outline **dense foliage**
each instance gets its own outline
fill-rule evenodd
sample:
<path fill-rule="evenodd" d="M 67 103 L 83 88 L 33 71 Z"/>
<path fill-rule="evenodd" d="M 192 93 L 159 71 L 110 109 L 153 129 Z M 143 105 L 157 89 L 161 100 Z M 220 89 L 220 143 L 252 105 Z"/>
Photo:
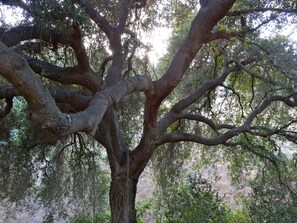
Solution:
<path fill-rule="evenodd" d="M 296 1 L 236 0 L 181 1 L 137 0 L 105 1 L 70 0 L 58 1 L 33 0 L 13 1 L 0 0 L 0 119 L 1 123 L 0 140 L 0 199 L 9 198 L 11 202 L 32 199 L 46 209 L 45 222 L 71 217 L 74 222 L 102 222 L 111 217 L 113 223 L 142 221 L 142 216 L 136 212 L 135 197 L 139 178 L 148 163 L 152 165 L 157 185 L 157 196 L 150 204 L 159 222 L 293 222 L 295 218 L 295 207 L 296 167 L 294 159 L 285 154 L 296 148 L 297 64 L 296 41 L 285 35 L 284 30 L 296 25 Z M 198 172 L 205 166 L 215 166 L 221 163 L 227 164 L 232 185 L 237 188 L 250 187 L 251 193 L 239 201 L 241 209 L 233 211 L 218 194 L 217 189 L 196 174 L 188 178 L 184 175 L 189 171 Z M 171 29 L 167 50 L 156 64 L 151 62 L 150 53 L 156 40 L 147 38 L 154 30 Z M 14 21 L 8 18 L 14 14 Z M 140 213 L 145 212 L 140 205 Z"/>

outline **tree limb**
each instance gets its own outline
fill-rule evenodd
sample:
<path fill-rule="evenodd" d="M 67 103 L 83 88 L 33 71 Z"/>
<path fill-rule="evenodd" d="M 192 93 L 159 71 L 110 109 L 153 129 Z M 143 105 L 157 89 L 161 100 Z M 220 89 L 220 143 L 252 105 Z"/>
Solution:
<path fill-rule="evenodd" d="M 227 13 L 227 16 L 240 16 L 246 14 L 252 13 L 265 12 L 271 11 L 271 12 L 288 13 L 297 13 L 297 9 L 292 9 L 276 8 L 253 8 L 255 9 L 251 9 L 236 11 L 231 11 Z"/>
<path fill-rule="evenodd" d="M 131 3 L 131 1 L 129 0 L 121 0 L 120 3 L 120 8 L 118 21 L 119 20 L 117 28 L 116 28 L 118 32 L 123 33 L 124 33 L 126 27 L 126 23 L 128 16 L 129 10 Z"/>
<path fill-rule="evenodd" d="M 82 86 L 86 88 L 95 94 L 95 93 L 103 88 L 103 79 L 98 76 L 95 72 L 90 69 L 85 72 L 81 70 L 78 66 L 73 67 L 63 68 L 56 66 L 44 61 L 24 55 L 23 55 L 26 59 L 31 68 L 37 73 L 42 76 L 60 83 L 67 84 L 76 84 Z"/>
<path fill-rule="evenodd" d="M 169 142 L 191 141 L 194 142 L 200 143 L 206 145 L 217 145 L 222 144 L 226 142 L 233 137 L 241 133 L 247 132 L 250 131 L 251 125 L 253 120 L 262 112 L 273 102 L 277 101 L 281 101 L 286 104 L 293 107 L 297 106 L 297 101 L 291 100 L 292 95 L 284 97 L 282 96 L 273 96 L 265 100 L 255 109 L 249 115 L 246 119 L 243 125 L 233 128 L 215 138 L 209 138 L 193 134 L 187 133 L 169 133 L 164 135 L 160 138 L 159 145 Z"/>
<path fill-rule="evenodd" d="M 12 51 L 1 42 L 0 43 L 0 68 L 1 66 L 0 74 L 16 87 L 25 99 L 29 106 L 32 111 L 32 119 L 41 125 L 47 122 L 60 116 L 61 114 L 49 92 L 42 82 L 35 75 L 25 60 L 21 56 L 17 54 Z"/>
<path fill-rule="evenodd" d="M 192 23 L 188 34 L 179 50 L 175 55 L 165 74 L 157 81 L 156 80 L 156 85 L 159 90 L 155 98 L 156 103 L 160 103 L 165 97 L 171 93 L 173 89 L 177 86 L 191 62 L 204 43 L 205 43 L 211 34 L 213 28 L 227 13 L 234 3 L 236 1 L 232 0 L 219 1 L 217 0 L 209 0 L 205 7 L 201 7 L 201 8 Z"/>
<path fill-rule="evenodd" d="M 88 107 L 84 111 L 73 114 L 69 114 L 61 113 L 55 103 L 53 98 L 47 88 L 43 84 L 35 75 L 26 62 L 21 56 L 12 51 L 2 43 L 0 41 L 0 65 L 2 68 L 0 74 L 16 87 L 16 89 L 20 92 L 27 102 L 32 112 L 32 120 L 33 120 L 44 128 L 48 128 L 61 135 L 66 135 L 75 132 L 82 131 L 94 135 L 96 131 L 97 127 L 109 106 L 117 104 L 124 96 L 134 91 L 151 91 L 153 87 L 150 79 L 146 76 L 137 76 L 122 80 L 100 92 L 97 92 L 93 97 Z"/>
<path fill-rule="evenodd" d="M 109 39 L 111 38 L 112 30 L 112 28 L 108 21 L 102 16 L 100 14 L 95 8 L 96 8 L 92 3 L 87 0 L 77 0 L 78 4 L 83 8 L 85 8 L 86 12 L 90 17 L 98 26 L 106 35 Z"/>
<path fill-rule="evenodd" d="M 210 80 L 201 85 L 194 93 L 176 103 L 171 109 L 157 124 L 160 135 L 161 134 L 174 122 L 179 118 L 178 114 L 183 110 L 192 104 L 196 101 L 197 101 L 206 93 L 220 85 L 222 85 L 224 81 L 231 72 L 236 70 L 238 68 L 234 67 L 225 67 L 221 76 L 216 79 Z"/>
<path fill-rule="evenodd" d="M 90 96 L 86 96 L 76 92 L 65 91 L 60 89 L 50 89 L 49 91 L 56 103 L 60 103 L 67 104 L 71 106 L 73 113 L 74 111 L 76 112 L 85 110 L 88 106 L 92 98 Z M 0 87 L 0 100 L 3 99 L 7 99 L 5 100 L 18 96 L 22 96 L 18 90 L 16 88 L 12 87 Z"/>

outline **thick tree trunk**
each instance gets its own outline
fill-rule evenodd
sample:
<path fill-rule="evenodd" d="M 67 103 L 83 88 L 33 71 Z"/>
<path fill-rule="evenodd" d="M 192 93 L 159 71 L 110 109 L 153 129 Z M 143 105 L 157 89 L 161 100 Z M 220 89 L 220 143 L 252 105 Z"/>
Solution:
<path fill-rule="evenodd" d="M 137 223 L 136 216 L 135 201 L 137 188 L 138 178 L 131 179 L 127 174 L 123 173 L 121 175 L 117 176 L 112 176 L 112 178 L 110 190 L 110 202 L 112 217 L 112 223 Z"/>

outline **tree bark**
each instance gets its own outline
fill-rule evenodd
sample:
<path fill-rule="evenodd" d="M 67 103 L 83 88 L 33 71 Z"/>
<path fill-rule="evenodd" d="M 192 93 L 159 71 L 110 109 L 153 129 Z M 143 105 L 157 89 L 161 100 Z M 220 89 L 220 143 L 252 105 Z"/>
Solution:
<path fill-rule="evenodd" d="M 137 188 L 138 178 L 132 178 L 128 176 L 127 171 L 124 172 L 117 176 L 112 176 L 110 191 L 110 202 L 112 217 L 112 223 L 137 223 L 136 215 L 135 202 Z"/>

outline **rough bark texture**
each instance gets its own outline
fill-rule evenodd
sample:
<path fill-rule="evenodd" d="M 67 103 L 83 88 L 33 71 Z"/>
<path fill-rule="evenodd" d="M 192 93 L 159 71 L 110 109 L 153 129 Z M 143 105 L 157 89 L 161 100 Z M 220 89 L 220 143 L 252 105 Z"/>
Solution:
<path fill-rule="evenodd" d="M 176 87 L 184 77 L 186 71 L 202 46 L 211 41 L 222 38 L 227 39 L 238 36 L 242 36 L 245 32 L 217 32 L 213 29 L 229 11 L 236 0 L 216 0 L 200 1 L 201 7 L 192 23 L 189 31 L 180 48 L 174 56 L 163 76 L 153 82 L 147 74 L 126 78 L 125 65 L 131 70 L 131 61 L 137 46 L 142 44 L 137 40 L 133 48 L 133 52 L 129 57 L 123 45 L 123 38 L 124 34 L 136 39 L 136 34 L 129 30 L 129 13 L 146 5 L 135 5 L 137 1 L 122 0 L 118 2 L 116 21 L 110 22 L 103 16 L 102 9 L 97 7 L 93 1 L 82 0 L 72 2 L 82 9 L 91 23 L 100 29 L 112 52 L 112 56 L 106 57 L 101 66 L 101 73 L 92 69 L 84 43 L 84 34 L 79 22 L 75 22 L 65 31 L 55 30 L 53 25 L 52 30 L 45 30 L 39 20 L 34 25 L 20 26 L 6 30 L 0 30 L 0 74 L 13 85 L 0 88 L 0 99 L 6 99 L 7 106 L 0 114 L 1 118 L 10 112 L 12 105 L 12 98 L 20 95 L 24 97 L 29 106 L 32 120 L 42 127 L 54 132 L 59 136 L 80 132 L 84 132 L 92 136 L 106 148 L 111 172 L 110 202 L 113 223 L 136 223 L 135 197 L 138 179 L 158 146 L 170 142 L 190 141 L 210 145 L 224 144 L 230 139 L 239 134 L 244 133 L 257 134 L 252 124 L 254 119 L 274 102 L 278 101 L 293 107 L 297 106 L 296 92 L 289 95 L 268 97 L 264 100 L 251 112 L 243 119 L 242 124 L 237 126 L 225 124 L 219 124 L 210 119 L 199 114 L 193 114 L 185 112 L 188 107 L 219 86 L 223 86 L 226 79 L 231 73 L 238 71 L 245 71 L 254 78 L 268 79 L 273 86 L 273 81 L 249 71 L 248 66 L 254 63 L 255 59 L 249 60 L 228 61 L 226 55 L 222 55 L 224 60 L 223 68 L 217 76 L 203 83 L 192 93 L 178 102 L 164 115 L 160 117 L 158 112 L 162 102 Z M 135 148 L 126 148 L 121 136 L 118 118 L 116 114 L 116 105 L 126 96 L 133 92 L 144 92 L 145 98 L 143 128 L 141 140 Z M 20 52 L 17 53 L 8 48 L 27 41 L 36 46 L 36 38 L 54 48 L 60 45 L 71 47 L 78 64 L 72 67 L 59 67 L 37 57 L 33 58 Z M 206 125 L 216 133 L 216 137 L 210 137 L 184 132 L 166 132 L 171 125 L 178 120 L 190 120 Z M 57 82 L 64 85 L 78 85 L 85 90 L 88 94 L 59 89 L 48 89 L 42 81 L 44 79 Z M 4 4 L 22 8 L 31 14 L 33 5 L 27 4 L 22 1 L 0 1 Z M 52 17 L 62 21 L 68 16 L 53 12 Z M 230 12 L 231 16 L 239 16 L 250 12 L 247 10 Z M 60 104 L 69 106 L 73 109 L 64 111 Z M 104 73 L 106 65 L 110 60 L 109 68 Z M 261 132 L 263 136 L 271 134 Z"/>
<path fill-rule="evenodd" d="M 110 197 L 112 216 L 112 222 L 115 223 L 125 223 L 127 222 L 132 223 L 136 223 L 137 221 L 136 217 L 135 200 L 137 188 L 137 185 L 138 179 L 131 179 L 129 175 L 125 171 L 120 175 L 116 176 L 112 176 L 112 178 L 110 190 Z"/>

